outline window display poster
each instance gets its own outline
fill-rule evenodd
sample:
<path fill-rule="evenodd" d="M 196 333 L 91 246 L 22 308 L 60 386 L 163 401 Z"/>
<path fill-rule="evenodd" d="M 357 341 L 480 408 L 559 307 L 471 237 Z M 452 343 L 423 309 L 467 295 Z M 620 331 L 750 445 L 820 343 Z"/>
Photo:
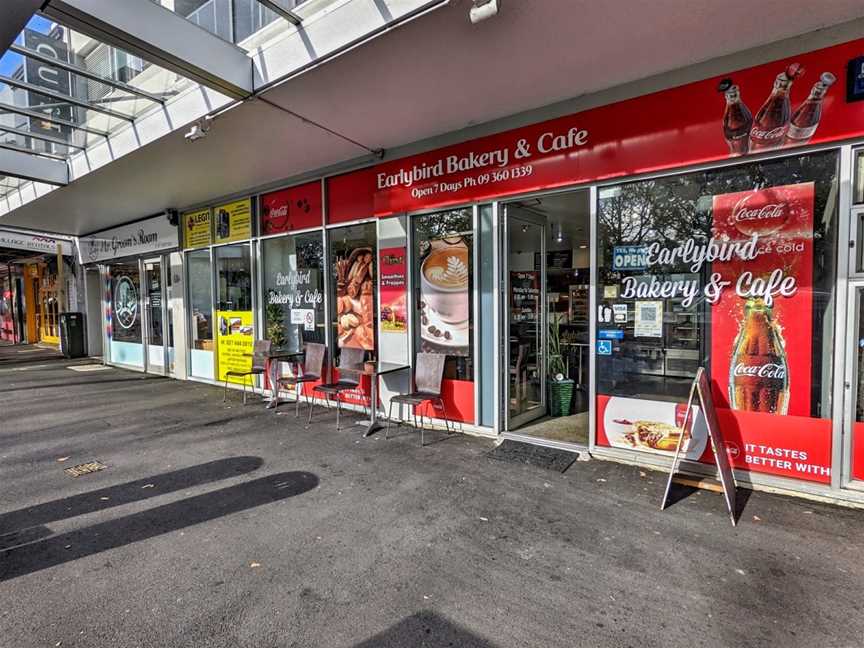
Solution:
<path fill-rule="evenodd" d="M 662 337 L 663 309 L 663 301 L 635 301 L 634 334 L 637 337 Z"/>
<path fill-rule="evenodd" d="M 407 334 L 407 316 L 406 247 L 399 247 L 383 248 L 379 251 L 381 315 L 381 323 L 382 331 L 392 333 Z"/>
<path fill-rule="evenodd" d="M 712 373 L 718 405 L 736 410 L 807 416 L 811 414 L 813 271 L 814 183 L 809 182 L 713 196 L 712 241 L 738 246 L 736 253 L 712 262 L 711 284 L 718 286 L 716 301 L 712 301 Z"/>
<path fill-rule="evenodd" d="M 183 227 L 183 245 L 186 249 L 203 247 L 211 244 L 212 240 L 211 215 L 210 208 L 184 213 L 182 217 Z"/>
<path fill-rule="evenodd" d="M 614 322 L 618 324 L 623 323 L 627 323 L 627 304 L 612 304 Z"/>
<path fill-rule="evenodd" d="M 218 378 L 221 382 L 226 380 L 226 374 L 230 371 L 244 372 L 251 368 L 254 339 L 253 318 L 252 311 L 216 311 L 217 332 L 216 337 L 218 369 Z M 243 384 L 243 378 L 227 377 L 228 382 Z"/>
<path fill-rule="evenodd" d="M 466 242 L 461 239 L 438 239 L 430 241 L 422 259 L 420 269 L 420 282 L 421 319 L 420 336 L 423 351 L 442 353 L 453 356 L 468 356 L 470 352 L 470 329 L 469 250 Z"/>
<path fill-rule="evenodd" d="M 224 243 L 249 239 L 252 233 L 252 217 L 251 198 L 225 204 L 214 208 L 215 230 L 215 243 Z"/>
<path fill-rule="evenodd" d="M 338 347 L 343 348 L 349 347 L 373 351 L 375 342 L 374 328 L 375 324 L 374 307 L 374 255 L 371 246 L 357 247 L 345 256 L 335 259 L 336 275 L 337 325 Z"/>
<path fill-rule="evenodd" d="M 261 196 L 261 226 L 263 235 L 267 235 L 320 226 L 322 222 L 322 199 L 321 182 L 318 180 Z"/>

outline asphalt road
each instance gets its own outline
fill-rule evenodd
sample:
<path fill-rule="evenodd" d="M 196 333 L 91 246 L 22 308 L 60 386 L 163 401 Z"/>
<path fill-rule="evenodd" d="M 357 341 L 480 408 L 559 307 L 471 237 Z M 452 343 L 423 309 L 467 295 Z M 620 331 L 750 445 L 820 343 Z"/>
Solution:
<path fill-rule="evenodd" d="M 864 645 L 864 512 L 758 493 L 748 498 L 738 528 L 731 528 L 719 494 L 694 493 L 663 513 L 658 510 L 664 475 L 602 461 L 577 462 L 565 474 L 488 459 L 489 441 L 460 435 L 432 437 L 435 442 L 421 450 L 416 433 L 405 431 L 385 442 L 381 433 L 365 440 L 357 427 L 336 432 L 333 414 L 306 430 L 287 408 L 279 416 L 257 404 L 221 403 L 221 389 L 109 369 L 77 373 L 61 360 L 20 361 L 0 363 L 0 647 L 231 647 L 432 647 L 715 646 L 856 647 Z M 73 479 L 62 469 L 94 459 L 105 463 L 104 470 Z"/>

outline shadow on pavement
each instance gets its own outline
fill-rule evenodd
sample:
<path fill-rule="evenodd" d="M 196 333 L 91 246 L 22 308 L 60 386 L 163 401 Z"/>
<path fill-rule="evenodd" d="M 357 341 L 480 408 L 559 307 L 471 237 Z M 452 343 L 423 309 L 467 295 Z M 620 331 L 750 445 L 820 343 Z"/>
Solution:
<path fill-rule="evenodd" d="M 403 619 L 397 624 L 378 634 L 360 643 L 355 644 L 353 648 L 403 648 L 407 647 L 422 648 L 495 648 L 494 644 L 465 629 L 433 611 L 423 610 Z"/>
<path fill-rule="evenodd" d="M 263 465 L 263 458 L 251 456 L 242 456 L 218 460 L 96 490 L 6 513 L 0 515 L 0 546 L 3 538 L 10 532 L 25 528 L 44 524 L 147 499 L 167 493 L 221 480 L 255 471 Z"/>
<path fill-rule="evenodd" d="M 41 390 L 44 389 L 77 387 L 89 385 L 134 382 L 158 380 L 168 381 L 168 378 L 160 376 L 135 376 L 137 377 L 96 380 L 81 380 L 69 381 L 58 383 L 43 383 L 39 382 L 24 386 L 5 389 L 0 389 L 0 393 L 7 393 L 21 391 L 27 391 L 37 389 Z"/>
<path fill-rule="evenodd" d="M 276 474 L 180 500 L 144 511 L 94 525 L 0 552 L 0 581 L 5 581 L 112 549 L 212 520 L 241 511 L 282 500 L 304 493 L 316 487 L 320 481 L 315 474 L 303 470 Z"/>

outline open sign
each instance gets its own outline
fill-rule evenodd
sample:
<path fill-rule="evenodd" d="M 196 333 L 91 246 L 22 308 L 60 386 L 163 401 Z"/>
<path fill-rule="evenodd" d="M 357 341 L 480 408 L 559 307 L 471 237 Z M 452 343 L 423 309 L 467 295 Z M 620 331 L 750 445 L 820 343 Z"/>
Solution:
<path fill-rule="evenodd" d="M 613 249 L 613 270 L 618 271 L 630 271 L 643 270 L 647 268 L 645 246 L 615 246 Z"/>

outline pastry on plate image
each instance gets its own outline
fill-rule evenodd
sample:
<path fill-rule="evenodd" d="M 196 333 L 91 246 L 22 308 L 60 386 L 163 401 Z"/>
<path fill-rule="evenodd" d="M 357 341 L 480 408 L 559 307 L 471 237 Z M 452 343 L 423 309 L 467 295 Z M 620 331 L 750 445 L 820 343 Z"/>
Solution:
<path fill-rule="evenodd" d="M 620 397 L 610 397 L 603 414 L 603 428 L 611 446 L 619 448 L 649 452 L 666 455 L 674 454 L 679 441 L 682 440 L 682 455 L 688 459 L 696 460 L 703 454 L 707 443 L 707 428 L 698 408 L 693 408 L 692 421 L 687 430 L 682 429 L 686 412 L 686 403 L 652 401 Z"/>
<path fill-rule="evenodd" d="M 683 432 L 685 444 L 689 440 L 690 434 L 679 427 L 662 422 L 641 420 L 631 422 L 622 420 L 615 423 L 632 424 L 632 431 L 625 434 L 624 438 L 628 440 L 634 448 L 645 447 L 658 450 L 675 451 Z"/>

